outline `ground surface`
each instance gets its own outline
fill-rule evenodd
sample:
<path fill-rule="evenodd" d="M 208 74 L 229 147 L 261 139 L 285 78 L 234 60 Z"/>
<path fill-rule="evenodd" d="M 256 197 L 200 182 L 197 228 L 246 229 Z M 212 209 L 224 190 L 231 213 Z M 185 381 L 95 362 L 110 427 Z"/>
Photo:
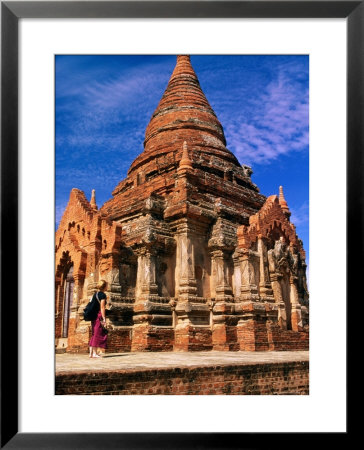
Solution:
<path fill-rule="evenodd" d="M 97 371 L 138 370 L 149 369 L 174 368 L 186 368 L 216 366 L 262 364 L 295 362 L 309 360 L 309 351 L 255 352 L 227 352 L 209 351 L 207 352 L 193 352 L 189 353 L 181 352 L 160 352 L 114 353 L 106 354 L 104 358 L 90 359 L 86 354 L 75 354 L 65 353 L 56 355 L 56 360 L 55 369 L 57 374 Z"/>

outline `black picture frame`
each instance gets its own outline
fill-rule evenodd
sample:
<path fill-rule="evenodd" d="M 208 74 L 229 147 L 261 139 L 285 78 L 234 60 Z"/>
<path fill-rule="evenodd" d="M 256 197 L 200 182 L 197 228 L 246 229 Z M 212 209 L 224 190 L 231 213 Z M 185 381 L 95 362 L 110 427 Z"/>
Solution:
<path fill-rule="evenodd" d="M 63 433 L 18 433 L 18 325 L 15 320 L 18 310 L 18 107 L 18 21 L 23 18 L 229 18 L 347 18 L 347 206 L 347 299 L 358 297 L 357 284 L 363 273 L 363 174 L 364 122 L 364 1 L 318 1 L 314 0 L 298 1 L 238 1 L 231 1 L 72 1 L 1 1 L 1 262 L 1 335 L 1 448 L 12 449 L 85 449 L 98 449 L 107 448 L 134 449 L 145 448 L 158 449 L 211 448 L 215 449 L 238 448 L 259 448 L 268 442 L 274 443 L 275 434 L 265 433 Z M 279 433 L 279 447 L 306 445 L 311 434 L 307 433 L 300 436 L 299 442 L 288 433 Z M 350 429 L 347 415 L 347 433 L 337 433 L 336 443 L 348 438 Z M 338 211 L 344 213 L 344 205 L 338 205 Z M 315 433 L 315 445 L 319 436 Z"/>

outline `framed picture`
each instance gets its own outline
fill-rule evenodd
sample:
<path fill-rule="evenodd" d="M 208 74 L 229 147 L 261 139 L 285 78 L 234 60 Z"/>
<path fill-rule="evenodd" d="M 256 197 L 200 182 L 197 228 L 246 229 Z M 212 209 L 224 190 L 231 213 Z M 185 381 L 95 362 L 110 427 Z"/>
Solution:
<path fill-rule="evenodd" d="M 186 432 L 174 432 L 183 428 L 159 427 L 154 433 L 152 428 L 140 423 L 140 431 L 121 426 L 119 434 L 100 427 L 86 432 L 84 427 L 77 428 L 77 420 L 73 418 L 73 425 L 69 432 L 49 433 L 39 423 L 32 432 L 23 432 L 19 419 L 22 411 L 13 405 L 21 405 L 26 397 L 22 380 L 30 378 L 36 391 L 42 388 L 38 383 L 45 368 L 37 366 L 38 358 L 34 356 L 34 373 L 29 372 L 29 365 L 23 366 L 21 354 L 37 352 L 42 346 L 38 341 L 53 327 L 39 310 L 45 296 L 37 294 L 38 290 L 48 292 L 48 298 L 52 297 L 49 287 L 53 280 L 45 280 L 53 270 L 43 266 L 36 254 L 41 245 L 30 242 L 21 231 L 26 223 L 32 222 L 32 227 L 45 229 L 36 237 L 43 236 L 42 246 L 54 246 L 54 229 L 48 230 L 50 222 L 43 223 L 38 210 L 52 208 L 37 198 L 21 197 L 26 183 L 33 183 L 39 191 L 45 190 L 49 179 L 49 165 L 43 166 L 36 151 L 31 159 L 36 160 L 29 173 L 25 173 L 23 152 L 20 159 L 18 150 L 32 133 L 21 118 L 21 129 L 26 131 L 18 136 L 20 128 L 18 117 L 23 118 L 18 106 L 19 97 L 32 88 L 28 81 L 23 83 L 19 74 L 26 64 L 21 66 L 27 47 L 19 34 L 21 19 L 33 19 L 40 24 L 49 22 L 49 28 L 41 31 L 38 43 L 58 27 L 56 19 L 89 19 L 91 23 L 119 19 L 135 24 L 137 20 L 177 20 L 183 31 L 183 21 L 211 19 L 218 25 L 220 20 L 244 19 L 252 24 L 261 19 L 293 20 L 290 32 L 294 33 L 294 22 L 299 19 L 345 19 L 347 24 L 347 104 L 346 199 L 339 193 L 337 184 L 332 190 L 339 200 L 340 218 L 333 218 L 342 224 L 345 199 L 347 214 L 347 272 L 346 281 L 341 266 L 336 288 L 340 293 L 347 288 L 347 298 L 354 295 L 362 266 L 352 262 L 352 255 L 362 249 L 362 190 L 361 175 L 363 167 L 361 152 L 363 142 L 361 98 L 363 94 L 362 65 L 363 44 L 362 40 L 364 8 L 362 2 L 329 1 L 255 2 L 234 1 L 230 2 L 168 2 L 118 2 L 9 2 L 2 2 L 2 186 L 1 312 L 1 387 L 2 391 L 1 420 L 1 445 L 6 448 L 98 448 L 106 446 L 113 448 L 241 448 L 242 437 L 246 448 L 274 436 L 275 429 L 267 428 L 264 433 L 244 427 L 240 429 L 227 428 L 227 432 L 213 432 L 205 427 L 186 428 Z M 149 401 L 140 404 L 141 417 L 155 416 L 152 400 L 157 399 L 169 416 L 181 417 L 174 410 L 173 401 L 149 395 Z M 80 408 L 74 397 L 65 396 L 59 402 L 60 411 Z M 231 409 L 236 420 L 239 409 L 245 407 L 234 399 Z M 39 64 L 39 71 L 49 70 L 47 76 L 53 84 L 54 66 L 46 68 Z M 26 277 L 27 268 L 23 263 L 32 264 L 29 254 L 34 254 L 31 279 Z M 91 396 L 85 399 L 82 408 L 92 408 L 96 401 Z M 337 243 L 330 245 L 344 249 L 342 226 Z M 39 142 L 49 138 L 49 129 L 45 126 L 43 135 L 38 135 Z M 184 414 L 189 414 L 188 398 L 182 401 Z M 287 425 L 287 430 L 279 429 L 280 434 L 285 431 L 303 432 L 304 426 L 292 430 Z M 42 101 L 34 105 L 34 115 L 43 108 Z M 33 339 L 29 339 L 29 322 L 35 328 Z M 144 33 L 149 37 L 152 30 L 146 22 Z M 341 298 L 343 317 L 346 308 L 345 299 Z M 125 409 L 133 399 L 128 398 L 123 404 Z M 322 161 L 330 160 L 330 152 L 326 149 L 327 154 Z M 322 278 L 326 280 L 331 276 L 328 270 Z M 342 341 L 339 345 L 341 354 L 345 353 Z M 343 54 L 341 47 L 336 50 L 341 59 Z M 43 364 L 52 366 L 54 361 L 48 360 Z M 63 412 L 53 420 L 61 421 Z M 334 104 L 343 112 L 343 104 Z M 345 178 L 343 174 L 337 174 L 337 180 Z M 63 53 L 59 46 L 53 53 Z M 333 165 L 336 174 L 341 168 Z M 87 34 L 81 35 L 79 40 L 86 39 Z M 319 319 L 313 322 L 319 329 Z M 337 345 L 332 334 L 332 346 Z M 34 58 L 32 62 L 36 64 L 41 61 Z M 340 370 L 341 382 L 345 374 Z M 348 436 L 341 428 L 342 437 Z M 73 33 L 71 20 L 69 34 Z M 330 199 L 321 199 L 331 205 Z M 326 228 L 333 227 L 329 220 Z M 245 405 L 252 405 L 250 398 Z M 36 39 L 31 45 L 37 47 Z M 334 159 L 339 154 L 333 151 Z M 24 198 L 28 206 L 24 209 Z M 194 51 L 199 52 L 197 43 Z M 329 331 L 329 325 L 322 328 Z M 283 440 L 290 437 L 282 435 Z M 321 431 L 327 431 L 324 425 Z"/>

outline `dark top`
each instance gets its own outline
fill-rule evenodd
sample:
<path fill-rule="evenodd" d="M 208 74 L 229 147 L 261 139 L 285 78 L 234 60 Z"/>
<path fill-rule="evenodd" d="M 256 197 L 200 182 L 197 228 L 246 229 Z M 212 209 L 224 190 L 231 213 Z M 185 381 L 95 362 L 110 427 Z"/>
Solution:
<path fill-rule="evenodd" d="M 97 296 L 100 302 L 102 301 L 100 300 L 106 299 L 106 294 L 104 292 L 100 291 L 98 291 L 97 294 L 98 294 Z M 100 306 L 101 306 L 99 302 L 98 302 L 96 297 L 96 293 L 94 294 L 96 299 L 97 305 L 96 307 L 97 309 L 98 312 L 100 310 Z"/>

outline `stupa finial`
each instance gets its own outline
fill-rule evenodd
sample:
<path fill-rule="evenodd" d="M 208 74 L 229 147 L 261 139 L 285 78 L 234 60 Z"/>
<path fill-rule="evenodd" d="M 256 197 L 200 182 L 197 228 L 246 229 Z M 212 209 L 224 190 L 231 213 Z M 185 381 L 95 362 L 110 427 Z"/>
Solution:
<path fill-rule="evenodd" d="M 282 209 L 284 214 L 289 218 L 291 214 L 287 203 L 285 199 L 282 186 L 279 186 L 279 203 Z"/>
<path fill-rule="evenodd" d="M 180 161 L 178 170 L 187 169 L 193 169 L 192 164 L 192 162 L 189 156 L 187 145 L 187 142 L 185 141 L 184 140 L 183 145 L 182 157 Z"/>
<path fill-rule="evenodd" d="M 92 209 L 97 210 L 98 208 L 96 202 L 96 198 L 95 189 L 92 189 L 91 199 L 90 204 Z"/>

